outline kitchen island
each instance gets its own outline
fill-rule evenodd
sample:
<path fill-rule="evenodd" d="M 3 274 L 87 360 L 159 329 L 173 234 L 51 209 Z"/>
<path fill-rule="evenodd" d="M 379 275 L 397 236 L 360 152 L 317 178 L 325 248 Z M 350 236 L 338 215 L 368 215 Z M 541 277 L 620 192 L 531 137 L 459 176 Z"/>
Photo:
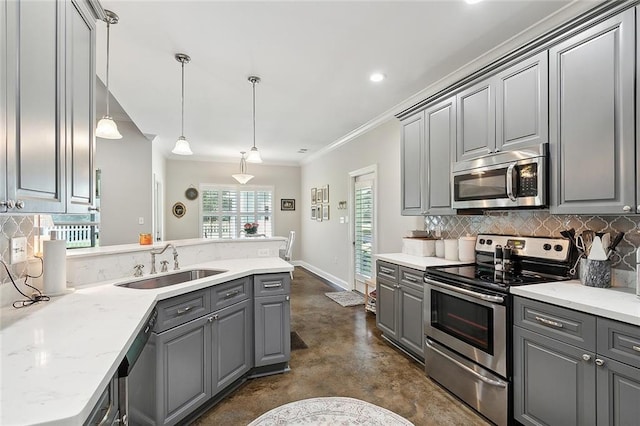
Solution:
<path fill-rule="evenodd" d="M 111 379 L 143 323 L 158 301 L 251 275 L 290 272 L 294 267 L 277 257 L 262 257 L 218 260 L 189 265 L 183 269 L 209 268 L 227 271 L 214 276 L 157 289 L 139 290 L 115 286 L 132 278 L 111 279 L 85 286 L 68 295 L 53 298 L 49 301 L 18 310 L 8 306 L 0 311 L 1 378 L 0 385 L 0 425 L 37 424 L 82 425 Z"/>

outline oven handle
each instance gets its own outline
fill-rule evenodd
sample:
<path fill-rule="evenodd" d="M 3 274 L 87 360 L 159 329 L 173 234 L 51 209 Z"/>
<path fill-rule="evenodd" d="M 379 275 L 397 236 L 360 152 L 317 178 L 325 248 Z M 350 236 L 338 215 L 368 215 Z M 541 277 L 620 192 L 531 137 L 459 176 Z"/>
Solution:
<path fill-rule="evenodd" d="M 508 166 L 506 175 L 506 189 L 507 195 L 511 201 L 517 201 L 517 199 L 514 193 L 513 188 L 514 174 L 515 168 L 518 164 L 514 162 Z"/>
<path fill-rule="evenodd" d="M 504 297 L 502 296 L 489 295 L 476 292 L 463 288 L 452 285 L 434 281 L 425 278 L 424 280 L 429 284 L 444 288 L 455 292 L 473 297 L 477 299 L 483 300 L 488 302 L 504 304 Z"/>
<path fill-rule="evenodd" d="M 477 372 L 471 368 L 461 363 L 438 349 L 434 345 L 435 342 L 432 342 L 430 339 L 426 338 L 425 343 L 429 348 L 431 350 L 455 364 L 459 367 L 468 372 L 482 381 L 490 385 L 498 387 L 506 388 L 507 383 L 502 381 L 490 379 Z"/>

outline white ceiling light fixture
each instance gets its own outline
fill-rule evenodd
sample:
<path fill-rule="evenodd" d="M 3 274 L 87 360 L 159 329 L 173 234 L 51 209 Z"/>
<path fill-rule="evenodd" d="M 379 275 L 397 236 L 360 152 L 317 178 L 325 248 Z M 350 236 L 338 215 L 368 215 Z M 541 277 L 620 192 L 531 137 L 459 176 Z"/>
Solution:
<path fill-rule="evenodd" d="M 233 174 L 232 177 L 237 180 L 240 184 L 245 184 L 255 177 L 254 176 L 249 174 L 247 174 L 247 168 L 245 156 L 244 157 L 245 152 L 241 150 L 240 172 L 239 174 Z"/>
<path fill-rule="evenodd" d="M 253 91 L 253 146 L 250 151 L 246 160 L 247 162 L 254 163 L 262 163 L 262 159 L 258 150 L 255 143 L 256 127 L 255 123 L 256 121 L 255 116 L 256 118 L 255 95 L 255 85 L 261 81 L 260 77 L 254 76 L 248 77 L 248 81 L 252 83 Z"/>
<path fill-rule="evenodd" d="M 123 137 L 118 130 L 117 125 L 110 115 L 109 100 L 110 96 L 109 87 L 109 67 L 110 45 L 110 25 L 118 23 L 119 19 L 118 15 L 109 10 L 105 10 L 105 20 L 107 28 L 107 46 L 106 53 L 107 57 L 106 64 L 106 114 L 98 121 L 96 128 L 96 137 L 107 139 L 120 139 Z"/>
<path fill-rule="evenodd" d="M 376 72 L 377 73 L 372 73 L 370 76 L 370 81 L 375 82 L 379 82 L 383 81 L 386 77 L 386 75 L 382 73 Z"/>
<path fill-rule="evenodd" d="M 184 65 L 190 62 L 191 58 L 187 55 L 182 53 L 178 53 L 174 55 L 176 60 L 181 63 L 182 72 L 181 101 L 181 135 L 176 142 L 175 146 L 172 151 L 172 153 L 180 155 L 192 155 L 193 153 L 190 148 L 189 142 L 186 139 L 184 135 Z"/>

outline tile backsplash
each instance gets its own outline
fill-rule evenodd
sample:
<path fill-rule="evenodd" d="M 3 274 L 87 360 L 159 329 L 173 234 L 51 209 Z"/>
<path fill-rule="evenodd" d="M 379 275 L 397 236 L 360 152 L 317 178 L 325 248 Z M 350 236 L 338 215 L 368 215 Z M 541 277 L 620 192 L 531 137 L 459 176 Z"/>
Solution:
<path fill-rule="evenodd" d="M 16 215 L 6 216 L 0 214 L 0 258 L 8 265 L 11 272 L 14 277 L 24 276 L 27 272 L 28 262 L 19 263 L 15 265 L 9 265 L 10 259 L 10 239 L 14 237 L 27 237 L 28 244 L 27 253 L 29 258 L 33 258 L 34 222 L 34 215 Z M 0 284 L 9 283 L 10 281 L 5 269 L 0 264 Z"/>
<path fill-rule="evenodd" d="M 487 212 L 483 215 L 431 216 L 425 216 L 425 230 L 435 231 L 436 227 L 441 226 L 443 238 L 458 238 L 467 234 L 474 235 L 481 233 L 489 233 L 522 236 L 543 236 L 560 237 L 560 232 L 567 229 L 574 228 L 577 234 L 588 229 L 598 232 L 609 232 L 614 234 L 621 231 L 625 233 L 624 237 L 617 249 L 621 257 L 613 259 L 612 268 L 628 271 L 635 270 L 635 251 L 640 245 L 640 216 L 609 216 L 587 215 L 551 215 L 547 210 L 529 210 L 525 211 L 505 211 Z"/>

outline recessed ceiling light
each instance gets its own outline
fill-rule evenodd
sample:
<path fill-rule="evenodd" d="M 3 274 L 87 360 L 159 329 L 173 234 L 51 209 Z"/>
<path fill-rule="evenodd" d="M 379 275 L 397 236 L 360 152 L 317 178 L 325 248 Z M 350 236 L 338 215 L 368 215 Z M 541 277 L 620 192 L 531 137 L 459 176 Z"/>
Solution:
<path fill-rule="evenodd" d="M 475 4 L 480 2 L 483 0 L 465 0 L 467 4 Z"/>
<path fill-rule="evenodd" d="M 370 75 L 370 80 L 373 82 L 379 82 L 383 81 L 386 77 L 383 73 L 374 73 Z"/>
<path fill-rule="evenodd" d="M 300 148 L 298 151 L 298 153 L 305 153 L 309 150 L 306 148 Z"/>

